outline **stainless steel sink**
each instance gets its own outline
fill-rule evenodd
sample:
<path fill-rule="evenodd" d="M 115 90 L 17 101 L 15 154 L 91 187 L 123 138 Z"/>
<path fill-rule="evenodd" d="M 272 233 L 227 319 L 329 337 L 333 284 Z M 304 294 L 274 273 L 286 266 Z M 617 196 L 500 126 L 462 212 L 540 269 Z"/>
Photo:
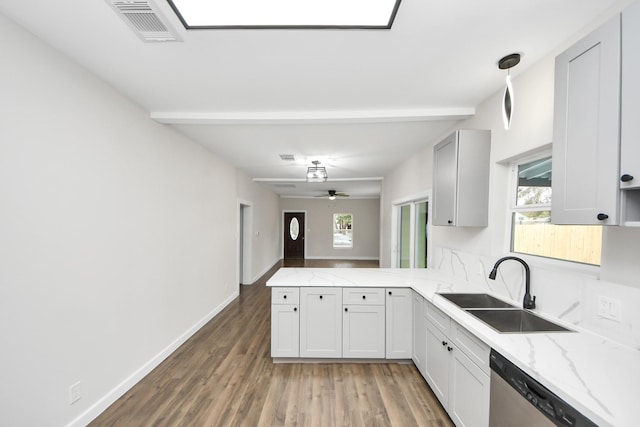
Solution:
<path fill-rule="evenodd" d="M 516 306 L 484 293 L 439 293 L 439 295 L 448 300 L 459 307 L 464 309 L 479 308 L 493 309 L 494 308 L 517 308 Z"/>
<path fill-rule="evenodd" d="M 574 331 L 542 318 L 528 311 L 520 309 L 513 309 L 491 310 L 479 309 L 477 310 L 471 309 L 466 311 L 498 331 L 504 333 L 521 333 L 544 332 L 574 332 Z"/>

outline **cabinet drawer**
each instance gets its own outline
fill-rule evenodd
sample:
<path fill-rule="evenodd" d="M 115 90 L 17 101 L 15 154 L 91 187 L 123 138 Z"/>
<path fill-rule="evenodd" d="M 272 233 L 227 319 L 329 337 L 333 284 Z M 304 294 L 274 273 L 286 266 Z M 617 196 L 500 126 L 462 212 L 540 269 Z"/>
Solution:
<path fill-rule="evenodd" d="M 343 288 L 343 305 L 384 305 L 385 301 L 384 288 Z"/>
<path fill-rule="evenodd" d="M 299 304 L 299 288 L 295 287 L 273 287 L 272 290 L 272 304 Z"/>
<path fill-rule="evenodd" d="M 425 300 L 425 317 L 435 326 L 447 335 L 449 335 L 450 325 L 450 320 L 449 316 L 436 307 L 429 301 Z"/>
<path fill-rule="evenodd" d="M 481 370 L 487 374 L 490 374 L 490 368 L 489 364 L 490 354 L 490 347 L 455 321 L 451 321 L 451 338 L 454 344 L 472 360 Z"/>

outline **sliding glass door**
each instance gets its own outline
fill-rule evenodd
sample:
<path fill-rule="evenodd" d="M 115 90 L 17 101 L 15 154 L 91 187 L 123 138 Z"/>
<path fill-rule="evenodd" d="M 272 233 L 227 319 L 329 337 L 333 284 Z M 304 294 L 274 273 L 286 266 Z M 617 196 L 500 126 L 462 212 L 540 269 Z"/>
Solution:
<path fill-rule="evenodd" d="M 399 212 L 398 218 L 399 218 L 398 246 L 399 250 L 398 267 L 403 268 L 426 268 L 428 264 L 427 259 L 427 246 L 428 238 L 427 234 L 428 210 L 428 201 L 417 201 L 411 202 L 398 206 Z"/>

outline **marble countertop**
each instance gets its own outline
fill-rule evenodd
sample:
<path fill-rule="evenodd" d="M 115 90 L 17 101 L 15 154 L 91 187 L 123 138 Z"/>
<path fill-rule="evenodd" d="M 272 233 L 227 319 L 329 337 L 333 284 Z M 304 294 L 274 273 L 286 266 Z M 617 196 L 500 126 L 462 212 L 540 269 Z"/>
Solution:
<path fill-rule="evenodd" d="M 485 292 L 485 290 L 466 284 L 453 283 L 450 276 L 435 270 L 411 269 L 341 268 L 282 268 L 267 282 L 267 286 L 322 287 L 409 287 L 416 291 L 528 374 L 600 426 L 637 426 L 639 417 L 635 413 L 634 408 L 638 401 L 638 386 L 640 382 L 640 352 L 634 349 L 538 312 L 534 312 L 577 332 L 511 334 L 498 332 L 437 294 L 441 292 Z M 521 302 L 511 301 L 517 306 Z"/>

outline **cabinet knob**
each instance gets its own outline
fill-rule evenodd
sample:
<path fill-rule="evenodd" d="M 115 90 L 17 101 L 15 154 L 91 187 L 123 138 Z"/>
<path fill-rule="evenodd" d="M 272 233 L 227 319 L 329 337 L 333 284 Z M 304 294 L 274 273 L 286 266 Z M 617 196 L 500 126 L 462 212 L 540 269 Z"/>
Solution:
<path fill-rule="evenodd" d="M 348 312 L 348 308 L 345 308 L 344 311 L 347 312 Z"/>
<path fill-rule="evenodd" d="M 609 217 L 608 215 L 603 213 L 599 213 L 597 216 L 597 219 L 601 221 L 608 219 Z"/>
<path fill-rule="evenodd" d="M 446 341 L 442 341 L 442 345 L 445 346 L 448 344 Z"/>
<path fill-rule="evenodd" d="M 320 294 L 319 299 L 323 299 L 323 296 L 321 295 Z"/>
<path fill-rule="evenodd" d="M 283 295 L 283 299 L 287 299 L 287 295 Z"/>
<path fill-rule="evenodd" d="M 297 310 L 297 307 L 294 307 L 294 312 L 298 311 Z"/>
<path fill-rule="evenodd" d="M 388 294 L 391 295 L 392 295 L 392 291 L 389 291 Z"/>
<path fill-rule="evenodd" d="M 628 182 L 633 180 L 634 178 L 634 176 L 627 174 L 623 174 L 620 179 L 623 182 Z"/>
<path fill-rule="evenodd" d="M 362 298 L 363 300 L 366 299 L 366 295 L 363 295 Z"/>
<path fill-rule="evenodd" d="M 448 225 L 449 224 L 452 224 L 454 222 L 451 220 L 447 220 Z"/>
<path fill-rule="evenodd" d="M 451 352 L 453 348 L 450 346 L 448 346 L 447 349 L 450 353 Z"/>

